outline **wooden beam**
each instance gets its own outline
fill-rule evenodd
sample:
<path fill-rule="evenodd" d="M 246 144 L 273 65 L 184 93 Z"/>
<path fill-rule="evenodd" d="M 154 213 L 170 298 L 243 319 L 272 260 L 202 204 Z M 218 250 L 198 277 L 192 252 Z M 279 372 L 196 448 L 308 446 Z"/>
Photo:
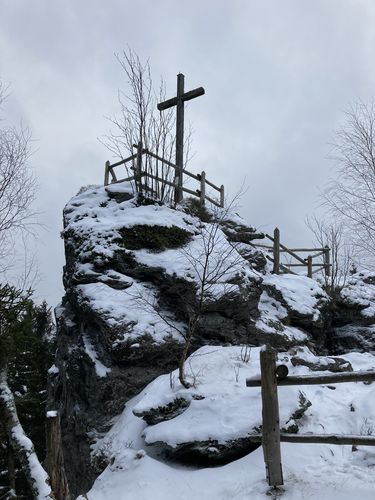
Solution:
<path fill-rule="evenodd" d="M 276 375 L 276 353 L 268 344 L 267 347 L 260 352 L 260 364 L 262 380 L 261 390 L 262 400 L 262 444 L 268 482 L 269 486 L 277 486 L 283 484 L 280 443 L 280 427 Z"/>
<path fill-rule="evenodd" d="M 300 434 L 280 433 L 280 442 L 288 442 L 298 444 L 298 443 L 313 444 L 351 445 L 370 446 L 375 446 L 375 436 L 347 435 L 325 434 Z M 251 442 L 258 443 L 262 441 L 262 434 L 250 434 L 247 438 Z"/>
<path fill-rule="evenodd" d="M 47 412 L 46 427 L 47 460 L 49 475 L 52 489 L 57 500 L 67 500 L 71 498 L 65 470 L 61 434 L 60 418 L 57 412 Z"/>
<path fill-rule="evenodd" d="M 203 170 L 201 174 L 200 187 L 200 205 L 203 206 L 205 205 L 205 189 L 206 179 L 206 175 L 204 171 Z"/>
<path fill-rule="evenodd" d="M 344 435 L 326 434 L 298 434 L 280 433 L 280 441 L 284 442 L 295 443 L 312 443 L 323 444 L 346 445 L 354 445 L 371 446 L 375 446 L 375 436 Z"/>
<path fill-rule="evenodd" d="M 207 184 L 211 187 L 219 192 L 220 192 L 221 188 L 218 187 L 214 184 L 206 179 L 206 184 Z"/>
<path fill-rule="evenodd" d="M 327 246 L 326 245 L 324 252 L 324 261 L 325 273 L 326 277 L 330 277 L 332 264 L 330 264 L 330 248 Z"/>
<path fill-rule="evenodd" d="M 274 232 L 273 245 L 273 273 L 278 274 L 279 274 L 280 268 L 280 232 L 278 228 L 275 228 Z"/>
<path fill-rule="evenodd" d="M 324 249 L 322 248 L 290 248 L 289 251 L 298 252 L 313 252 L 315 251 L 324 252 Z M 285 250 L 280 250 L 283 251 L 287 251 Z"/>
<path fill-rule="evenodd" d="M 187 92 L 182 95 L 182 101 L 186 102 L 187 101 L 205 94 L 205 91 L 203 87 L 199 87 L 197 88 Z"/>
<path fill-rule="evenodd" d="M 305 385 L 323 385 L 348 382 L 371 382 L 375 381 L 375 371 L 360 371 L 356 372 L 347 372 L 312 375 L 289 375 L 283 379 L 277 379 L 277 384 L 280 386 Z M 246 379 L 246 387 L 261 387 L 261 378 L 250 378 Z"/>
<path fill-rule="evenodd" d="M 205 198 L 207 200 L 214 205 L 220 208 L 221 206 L 221 204 L 215 200 L 210 197 L 206 195 Z"/>
<path fill-rule="evenodd" d="M 106 161 L 105 166 L 104 184 L 104 186 L 107 186 L 109 183 L 109 170 L 110 162 L 108 161 Z"/>
<path fill-rule="evenodd" d="M 110 167 L 116 167 L 123 164 L 127 163 L 127 162 L 132 160 L 136 158 L 137 157 L 137 153 L 136 153 L 124 159 L 112 164 L 110 164 Z M 108 163 L 110 163 L 109 161 Z"/>

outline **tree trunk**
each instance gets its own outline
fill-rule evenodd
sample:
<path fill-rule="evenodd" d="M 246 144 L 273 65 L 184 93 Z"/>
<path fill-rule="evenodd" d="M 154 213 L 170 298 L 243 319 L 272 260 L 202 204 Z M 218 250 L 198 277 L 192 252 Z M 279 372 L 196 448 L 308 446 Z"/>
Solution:
<path fill-rule="evenodd" d="M 56 411 L 48 411 L 47 416 L 46 434 L 47 442 L 47 455 L 48 471 L 51 484 L 56 500 L 70 500 L 71 496 L 70 497 L 69 487 L 65 471 L 61 435 L 60 418 Z"/>
<path fill-rule="evenodd" d="M 0 409 L 5 428 L 7 432 L 10 444 L 20 463 L 27 480 L 34 499 L 39 500 L 54 499 L 49 482 L 48 475 L 41 465 L 38 459 L 31 441 L 26 435 L 19 421 L 13 395 L 8 385 L 7 381 L 6 370 L 0 371 Z"/>

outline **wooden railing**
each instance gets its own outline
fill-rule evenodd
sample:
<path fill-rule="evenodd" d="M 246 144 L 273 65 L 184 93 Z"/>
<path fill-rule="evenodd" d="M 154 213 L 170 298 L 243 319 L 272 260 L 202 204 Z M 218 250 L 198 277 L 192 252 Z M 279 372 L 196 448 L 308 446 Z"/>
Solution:
<path fill-rule="evenodd" d="M 316 443 L 325 444 L 375 446 L 375 437 L 358 435 L 314 434 L 293 434 L 280 432 L 278 395 L 277 386 L 324 384 L 331 384 L 347 382 L 375 382 L 375 371 L 344 372 L 331 374 L 303 376 L 288 376 L 288 368 L 284 365 L 276 366 L 276 353 L 269 345 L 260 352 L 260 360 L 261 378 L 247 378 L 246 387 L 261 387 L 262 407 L 262 433 L 250 435 L 250 441 L 262 443 L 268 485 L 275 487 L 283 484 L 280 442 L 301 443 Z"/>
<path fill-rule="evenodd" d="M 143 148 L 141 142 L 133 146 L 137 149 L 136 153 L 122 160 L 112 164 L 107 160 L 105 167 L 104 185 L 128 181 L 134 181 L 138 193 L 150 192 L 160 201 L 165 201 L 164 196 L 167 192 L 165 188 L 168 186 L 175 190 L 178 189 L 193 196 L 198 197 L 201 205 L 205 205 L 206 200 L 214 205 L 218 207 L 224 207 L 224 185 L 218 187 L 207 179 L 204 170 L 199 174 L 194 174 L 185 169 L 182 170 L 182 174 L 199 182 L 200 188 L 195 190 L 190 189 L 184 186 L 180 186 L 164 172 L 160 177 L 156 168 L 144 168 L 145 164 L 150 164 L 150 159 L 155 161 L 175 172 L 177 168 L 175 164 L 150 151 L 146 148 Z M 132 170 L 135 174 L 122 178 L 118 178 L 114 168 L 125 165 L 125 170 Z M 218 200 L 206 194 L 206 185 L 219 193 Z M 170 201 L 176 198 L 173 196 L 165 196 Z M 146 182 L 142 182 L 144 178 Z"/>
<path fill-rule="evenodd" d="M 267 234 L 263 235 L 272 242 L 272 245 L 268 245 L 253 243 L 254 246 L 266 249 L 272 252 L 272 257 L 266 254 L 266 258 L 273 263 L 273 272 L 276 274 L 284 273 L 299 274 L 292 271 L 291 267 L 302 267 L 307 269 L 307 276 L 312 278 L 314 274 L 323 270 L 326 276 L 330 276 L 331 271 L 330 254 L 330 249 L 327 245 L 323 248 L 294 248 L 290 249 L 280 242 L 280 230 L 275 228 L 273 236 Z M 281 262 L 282 255 L 289 255 L 291 262 Z M 306 258 L 297 253 L 308 254 Z"/>

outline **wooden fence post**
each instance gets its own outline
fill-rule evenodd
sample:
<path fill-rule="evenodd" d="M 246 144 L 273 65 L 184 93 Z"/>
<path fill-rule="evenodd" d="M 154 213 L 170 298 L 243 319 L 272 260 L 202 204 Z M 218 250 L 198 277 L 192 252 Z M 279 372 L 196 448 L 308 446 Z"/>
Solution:
<path fill-rule="evenodd" d="M 139 194 L 140 192 L 141 194 L 141 181 L 142 161 L 142 143 L 140 140 L 137 145 L 137 154 L 136 163 L 135 180 L 136 188 Z"/>
<path fill-rule="evenodd" d="M 261 384 L 262 404 L 262 444 L 268 483 L 271 486 L 283 485 L 283 480 L 281 460 L 280 437 L 279 409 L 278 402 L 276 371 L 276 352 L 268 345 L 260 351 Z"/>
<path fill-rule="evenodd" d="M 307 266 L 308 270 L 307 275 L 309 278 L 312 278 L 313 274 L 312 268 L 313 270 L 312 263 L 312 257 L 310 254 L 307 258 Z"/>
<path fill-rule="evenodd" d="M 224 208 L 224 185 L 221 185 L 220 190 L 220 207 L 223 208 Z"/>
<path fill-rule="evenodd" d="M 16 493 L 15 482 L 15 457 L 13 448 L 11 443 L 10 442 L 9 437 L 7 441 L 8 451 L 8 485 L 9 489 L 13 491 L 15 496 Z"/>
<path fill-rule="evenodd" d="M 330 248 L 326 245 L 324 248 L 324 265 L 325 273 L 326 277 L 329 277 L 331 273 L 330 260 Z"/>
<path fill-rule="evenodd" d="M 109 172 L 110 162 L 108 161 L 106 161 L 105 166 L 104 184 L 104 186 L 107 186 L 109 183 Z"/>
<path fill-rule="evenodd" d="M 206 175 L 204 171 L 201 172 L 200 185 L 200 205 L 203 206 L 205 205 L 205 191 Z"/>
<path fill-rule="evenodd" d="M 61 437 L 60 418 L 56 411 L 47 411 L 46 427 L 47 455 L 48 471 L 52 490 L 56 500 L 71 500 L 67 478 L 65 472 L 64 461 Z"/>
<path fill-rule="evenodd" d="M 279 274 L 280 270 L 280 232 L 278 228 L 275 228 L 274 232 L 273 251 L 273 273 L 278 274 Z"/>

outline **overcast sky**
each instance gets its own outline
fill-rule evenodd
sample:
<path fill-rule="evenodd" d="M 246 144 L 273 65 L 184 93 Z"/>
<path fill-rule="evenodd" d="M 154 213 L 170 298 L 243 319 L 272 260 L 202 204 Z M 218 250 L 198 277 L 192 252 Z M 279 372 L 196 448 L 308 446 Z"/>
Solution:
<path fill-rule="evenodd" d="M 207 94 L 189 103 L 185 115 L 194 127 L 193 149 L 196 153 L 191 165 L 193 171 L 206 170 L 208 177 L 217 184 L 223 183 L 229 193 L 235 194 L 245 178 L 248 189 L 242 200 L 241 215 L 253 226 L 270 231 L 277 225 L 286 244 L 305 246 L 312 241 L 304 223 L 306 216 L 313 213 L 319 202 L 319 192 L 334 173 L 334 165 L 328 158 L 333 131 L 342 122 L 344 110 L 356 99 L 370 100 L 374 97 L 375 69 L 375 2 L 371 0 L 200 0 L 120 0 L 0 0 L 0 78 L 11 84 L 12 93 L 5 109 L 6 118 L 15 124 L 21 120 L 31 127 L 36 151 L 32 159 L 39 185 L 38 208 L 42 212 L 40 219 L 47 228 L 40 232 L 37 247 L 41 279 L 37 289 L 38 296 L 56 306 L 62 295 L 63 242 L 60 237 L 63 207 L 82 185 L 102 183 L 104 163 L 111 156 L 96 138 L 108 132 L 109 125 L 105 118 L 117 110 L 117 88 L 125 88 L 124 74 L 113 56 L 129 46 L 143 59 L 149 58 L 155 78 L 163 75 L 167 84 L 167 97 L 174 96 L 177 72 L 184 72 L 186 91 L 203 85 Z"/>

